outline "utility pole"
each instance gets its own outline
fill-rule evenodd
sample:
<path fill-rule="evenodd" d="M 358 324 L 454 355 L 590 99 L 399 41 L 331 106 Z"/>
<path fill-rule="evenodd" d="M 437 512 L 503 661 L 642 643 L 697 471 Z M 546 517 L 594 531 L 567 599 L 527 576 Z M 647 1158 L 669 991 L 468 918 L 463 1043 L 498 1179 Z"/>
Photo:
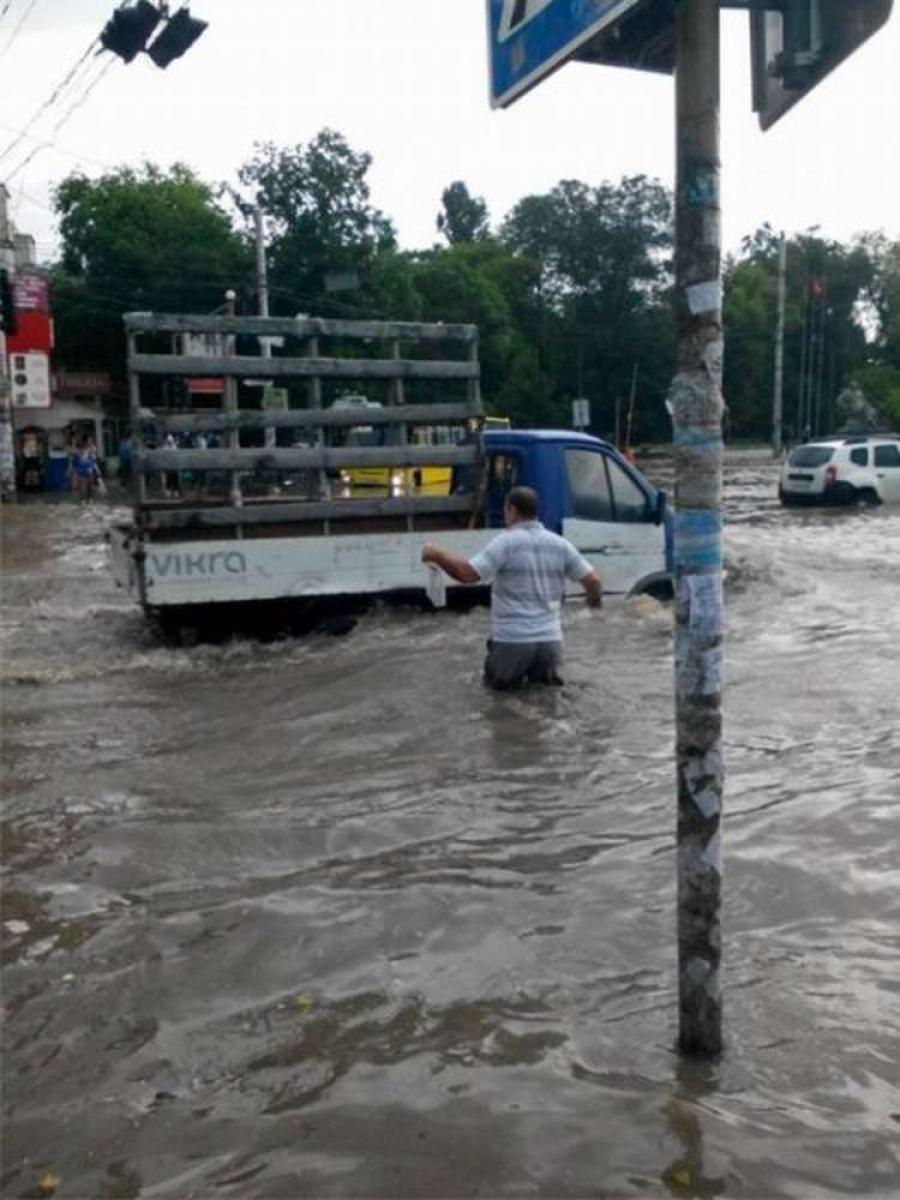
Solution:
<path fill-rule="evenodd" d="M 822 406 L 824 377 L 827 306 L 824 296 L 821 296 L 819 302 L 819 325 L 818 354 L 815 379 L 814 426 L 814 436 L 821 436 L 823 431 L 822 426 Z"/>
<path fill-rule="evenodd" d="M 269 299 L 264 224 L 262 208 L 258 203 L 254 209 L 258 304 L 259 316 L 269 317 Z M 271 358 L 272 349 L 268 335 L 259 338 L 261 354 L 265 360 Z M 266 447 L 276 447 L 276 427 L 266 427 L 264 431 L 264 442 Z"/>
<path fill-rule="evenodd" d="M 15 448 L 11 390 L 9 382 L 6 331 L 0 322 L 0 499 L 6 501 L 16 499 Z M 16 265 L 15 249 L 7 209 L 8 192 L 5 186 L 0 182 L 0 269 L 7 270 L 7 278 L 13 279 Z M 9 314 L 4 313 L 4 318 L 8 320 Z M 0 310 L 4 307 L 0 302 Z"/>
<path fill-rule="evenodd" d="M 772 450 L 773 458 L 777 459 L 781 458 L 783 443 L 783 381 L 786 281 L 786 241 L 784 231 L 779 238 L 778 265 L 777 302 L 773 404 L 772 437 Z"/>
<path fill-rule="evenodd" d="M 801 441 L 806 440 L 805 411 L 805 394 L 808 353 L 809 311 L 808 281 L 806 285 L 807 290 L 803 312 L 801 348 L 801 359 L 799 377 L 799 387 L 797 407 L 796 437 Z"/>
<path fill-rule="evenodd" d="M 225 375 L 223 381 L 223 408 L 226 414 L 236 417 L 239 409 L 236 377 L 229 370 Z M 241 487 L 241 477 L 239 471 L 233 469 L 229 474 L 229 492 L 231 505 L 238 508 L 243 506 L 243 499 Z M 228 449 L 238 449 L 240 445 L 240 432 L 237 424 L 226 432 L 225 444 Z M 225 316 L 232 319 L 236 312 L 236 293 L 231 288 L 225 292 Z M 222 356 L 227 359 L 234 355 L 236 340 L 234 334 L 228 333 L 223 337 L 222 348 Z M 236 530 L 236 539 L 243 539 L 243 526 L 238 524 Z"/>
<path fill-rule="evenodd" d="M 8 380 L 6 338 L 5 332 L 0 327 L 0 501 L 16 499 L 15 453 L 10 389 Z"/>
<path fill-rule="evenodd" d="M 676 297 L 677 363 L 671 391 L 675 469 L 675 691 L 677 799 L 677 913 L 680 1050 L 709 1058 L 722 1049 L 721 961 L 721 826 L 724 777 L 721 713 L 723 611 L 722 582 L 722 356 L 719 112 L 720 101 L 719 0 L 680 0 L 675 6 L 676 70 Z"/>
<path fill-rule="evenodd" d="M 625 442 L 625 449 L 627 454 L 630 450 L 631 442 L 634 410 L 636 397 L 636 391 L 638 375 L 638 363 L 636 360 L 633 366 L 626 423 Z"/>

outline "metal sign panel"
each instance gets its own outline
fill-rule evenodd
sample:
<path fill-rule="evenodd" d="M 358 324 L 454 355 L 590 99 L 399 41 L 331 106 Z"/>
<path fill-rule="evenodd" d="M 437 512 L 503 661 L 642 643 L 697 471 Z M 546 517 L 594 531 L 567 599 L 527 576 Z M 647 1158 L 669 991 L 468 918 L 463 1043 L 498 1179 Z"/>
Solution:
<path fill-rule="evenodd" d="M 261 399 L 261 408 L 266 411 L 288 411 L 289 406 L 288 401 L 288 390 L 284 388 L 267 385 L 263 391 Z"/>
<path fill-rule="evenodd" d="M 49 408 L 51 404 L 49 361 L 47 354 L 39 352 L 9 354 L 9 369 L 12 403 L 15 408 Z"/>
<path fill-rule="evenodd" d="M 591 422 L 590 403 L 589 399 L 585 398 L 577 398 L 572 401 L 572 423 L 574 428 L 579 429 L 584 429 L 588 428 Z"/>
<path fill-rule="evenodd" d="M 886 22 L 891 13 L 893 0 L 790 0 L 781 11 L 775 11 L 773 6 L 756 8 L 750 12 L 753 80 L 753 106 L 764 130 L 770 127 Z"/>
<path fill-rule="evenodd" d="M 670 69 L 671 65 L 641 60 L 641 52 L 631 49 L 625 55 L 612 43 L 602 44 L 606 34 L 614 34 L 626 16 L 649 12 L 654 26 L 662 22 L 666 27 L 662 32 L 670 40 L 672 0 L 488 0 L 488 29 L 491 72 L 491 103 L 495 108 L 508 105 L 566 61 L 582 52 L 591 61 L 648 67 L 652 69 Z M 591 45 L 600 38 L 600 52 L 591 53 Z M 661 33 L 660 28 L 653 28 L 642 39 Z"/>

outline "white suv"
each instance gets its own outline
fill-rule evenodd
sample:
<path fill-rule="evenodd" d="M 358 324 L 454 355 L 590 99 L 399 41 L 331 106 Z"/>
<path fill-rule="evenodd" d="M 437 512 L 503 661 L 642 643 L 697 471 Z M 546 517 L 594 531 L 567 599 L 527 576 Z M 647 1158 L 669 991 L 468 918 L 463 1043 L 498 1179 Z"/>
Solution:
<path fill-rule="evenodd" d="M 863 504 L 900 503 L 900 435 L 873 435 L 816 440 L 795 448 L 786 459 L 782 467 L 778 493 L 783 505 L 809 504 Z"/>

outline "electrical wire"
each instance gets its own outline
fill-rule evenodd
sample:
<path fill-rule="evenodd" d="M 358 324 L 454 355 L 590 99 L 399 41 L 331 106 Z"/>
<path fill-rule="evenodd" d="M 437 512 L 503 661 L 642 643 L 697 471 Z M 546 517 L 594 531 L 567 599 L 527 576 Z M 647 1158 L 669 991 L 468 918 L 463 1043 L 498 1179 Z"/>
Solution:
<path fill-rule="evenodd" d="M 86 49 L 49 96 L 38 108 L 27 122 L 24 129 L 20 130 L 17 137 L 6 146 L 0 153 L 0 162 L 19 145 L 29 135 L 31 129 L 43 114 L 62 96 L 65 91 L 73 82 L 76 76 L 98 43 L 98 39 L 94 38 Z"/>
<path fill-rule="evenodd" d="M 61 129 L 86 102 L 96 88 L 116 62 L 116 58 L 110 58 L 101 69 L 87 85 L 81 95 L 77 98 L 57 121 L 53 127 L 52 133 L 54 138 Z"/>
<path fill-rule="evenodd" d="M 0 8 L 0 21 L 4 18 L 8 12 L 13 0 L 5 0 L 2 8 Z"/>
<path fill-rule="evenodd" d="M 27 21 L 37 3 L 37 0 L 30 0 L 29 4 L 14 28 L 9 38 L 0 50 L 0 58 L 3 58 L 15 42 L 22 28 Z"/>
<path fill-rule="evenodd" d="M 103 64 L 102 68 L 87 85 L 81 94 L 71 103 L 69 107 L 57 121 L 53 128 L 53 136 L 57 133 L 86 102 L 95 89 L 105 76 L 116 60 L 112 58 Z M 27 167 L 39 153 L 53 146 L 52 140 L 41 143 L 34 147 L 19 164 L 6 175 L 3 181 L 5 185 L 13 178 Z"/>
<path fill-rule="evenodd" d="M 101 160 L 82 151 L 77 151 L 54 140 L 52 141 L 24 131 L 0 121 L 0 127 L 10 133 L 22 135 L 23 139 L 33 142 L 40 142 L 45 145 L 49 145 L 59 153 L 76 161 L 89 163 L 95 166 L 111 170 L 115 169 L 117 165 L 108 160 Z"/>

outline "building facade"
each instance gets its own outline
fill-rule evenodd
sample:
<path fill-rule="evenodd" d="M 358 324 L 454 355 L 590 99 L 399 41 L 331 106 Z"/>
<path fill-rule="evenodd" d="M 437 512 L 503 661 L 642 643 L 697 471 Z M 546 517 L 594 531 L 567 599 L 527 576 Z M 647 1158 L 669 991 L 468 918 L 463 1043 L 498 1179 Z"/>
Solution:
<path fill-rule="evenodd" d="M 15 229 L 9 214 L 7 189 L 0 183 L 0 268 L 7 273 L 14 312 L 11 329 L 0 335 L 0 474 L 4 497 L 18 492 L 66 490 L 69 454 L 80 437 L 91 436 L 102 454 L 110 452 L 110 436 L 104 425 L 104 401 L 110 392 L 110 377 L 102 373 L 53 371 L 53 314 L 47 272 L 36 263 L 34 238 Z"/>

